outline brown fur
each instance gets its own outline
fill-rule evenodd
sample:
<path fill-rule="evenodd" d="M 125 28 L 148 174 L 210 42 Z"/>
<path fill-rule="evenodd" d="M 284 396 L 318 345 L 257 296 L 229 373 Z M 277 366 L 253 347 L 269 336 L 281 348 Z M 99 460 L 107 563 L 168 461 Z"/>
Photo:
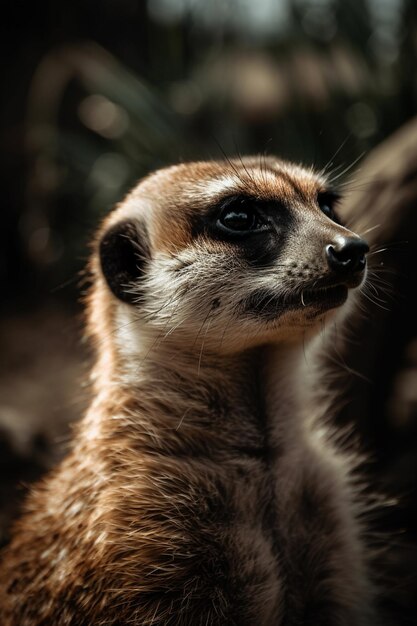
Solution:
<path fill-rule="evenodd" d="M 69 456 L 31 493 L 26 510 L 2 559 L 0 623 L 4 626 L 133 624 L 137 625 L 346 626 L 372 624 L 372 596 L 350 458 L 340 453 L 303 409 L 303 382 L 299 362 L 305 333 L 313 334 L 326 314 L 313 314 L 309 307 L 284 314 L 282 321 L 235 320 L 236 300 L 260 278 L 289 291 L 303 281 L 316 281 L 327 271 L 319 253 L 327 239 L 347 230 L 326 218 L 315 205 L 317 192 L 325 188 L 325 180 L 303 169 L 274 160 L 249 159 L 242 162 L 188 164 L 162 170 L 144 180 L 106 220 L 97 239 L 126 216 L 145 226 L 152 257 L 142 283 L 146 298 L 134 305 L 118 301 L 108 288 L 95 253 L 92 262 L 93 287 L 88 304 L 88 329 L 98 351 L 93 376 L 95 398 L 76 435 Z M 286 242 L 285 259 L 273 272 L 262 268 L 249 274 L 228 244 L 203 235 L 196 241 L 190 224 L 196 213 L 205 211 L 223 192 L 219 181 L 226 177 L 236 191 L 285 203 L 297 216 L 297 234 Z"/>

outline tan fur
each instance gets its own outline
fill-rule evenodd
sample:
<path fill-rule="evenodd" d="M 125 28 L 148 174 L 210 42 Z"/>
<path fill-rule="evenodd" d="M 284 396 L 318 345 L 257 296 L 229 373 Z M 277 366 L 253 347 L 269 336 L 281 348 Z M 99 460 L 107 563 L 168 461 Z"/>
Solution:
<path fill-rule="evenodd" d="M 118 300 L 107 287 L 95 252 L 91 265 L 93 284 L 88 303 L 88 330 L 98 352 L 93 375 L 95 397 L 76 434 L 70 454 L 32 493 L 1 564 L 0 619 L 2 626 L 131 624 L 144 625 L 363 626 L 372 623 L 372 593 L 359 519 L 360 511 L 349 459 L 330 443 L 323 426 L 318 427 L 305 413 L 301 367 L 303 340 L 316 332 L 325 316 L 303 306 L 267 323 L 252 316 L 237 318 L 241 299 L 257 285 L 277 286 L 286 295 L 303 281 L 316 281 L 327 271 L 321 252 L 326 241 L 348 231 L 324 217 L 316 205 L 317 192 L 325 189 L 326 181 L 303 168 L 279 161 L 253 158 L 243 161 L 184 164 L 161 170 L 142 181 L 104 222 L 97 240 L 113 225 L 126 218 L 145 225 L 152 258 L 140 283 L 131 288 L 145 291 L 145 300 L 132 305 Z M 193 234 L 192 219 L 231 190 L 285 203 L 296 217 L 297 234 L 286 241 L 283 261 L 272 267 L 247 270 L 228 243 Z"/>

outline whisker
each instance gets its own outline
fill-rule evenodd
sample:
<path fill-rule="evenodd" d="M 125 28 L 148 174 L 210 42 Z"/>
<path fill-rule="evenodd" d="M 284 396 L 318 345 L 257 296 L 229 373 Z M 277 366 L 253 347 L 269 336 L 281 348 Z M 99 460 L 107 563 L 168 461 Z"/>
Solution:
<path fill-rule="evenodd" d="M 337 149 L 319 173 L 319 175 L 322 175 L 327 174 L 327 170 L 333 162 L 334 160 L 341 151 L 345 146 L 348 141 L 351 137 L 353 133 L 349 133 L 346 138 L 345 138 Z"/>
<path fill-rule="evenodd" d="M 367 286 L 368 289 L 372 289 L 373 296 L 372 297 L 377 301 L 383 304 L 387 304 L 387 302 L 380 297 L 378 291 L 374 285 L 371 285 L 370 282 Z"/>
<path fill-rule="evenodd" d="M 339 178 L 351 170 L 363 157 L 366 153 L 366 151 L 363 151 L 354 161 L 341 172 L 336 176 L 332 178 L 330 182 L 332 183 Z"/>
<path fill-rule="evenodd" d="M 365 235 L 376 229 L 380 228 L 381 226 L 381 224 L 377 224 L 373 226 L 369 228 L 368 228 L 360 234 Z"/>
<path fill-rule="evenodd" d="M 192 346 L 194 348 L 197 342 L 199 336 L 205 324 L 209 317 L 212 312 L 212 309 L 209 309 L 209 310 L 200 327 L 197 333 Z"/>
<path fill-rule="evenodd" d="M 341 368 L 348 373 L 361 379 L 370 384 L 372 381 L 366 376 L 360 372 L 353 368 L 347 364 L 344 358 L 336 346 L 336 342 L 333 346 L 333 351 L 336 353 L 333 356 L 329 350 L 326 356 L 329 360 Z"/>
<path fill-rule="evenodd" d="M 373 304 L 386 311 L 390 312 L 391 310 L 373 299 L 372 297 L 363 290 L 361 288 L 361 292 L 365 298 L 366 298 Z"/>
<path fill-rule="evenodd" d="M 208 331 L 211 323 L 211 319 L 209 317 L 207 320 L 207 327 L 203 337 L 202 343 L 199 356 L 197 372 L 197 376 L 201 375 L 200 374 L 201 365 L 202 361 L 203 350 Z M 211 311 L 211 309 L 209 313 L 213 312 Z"/>
<path fill-rule="evenodd" d="M 230 315 L 226 324 L 223 331 L 220 342 L 220 346 L 218 347 L 222 348 L 224 339 L 227 331 L 233 318 L 232 317 L 231 315 Z"/>

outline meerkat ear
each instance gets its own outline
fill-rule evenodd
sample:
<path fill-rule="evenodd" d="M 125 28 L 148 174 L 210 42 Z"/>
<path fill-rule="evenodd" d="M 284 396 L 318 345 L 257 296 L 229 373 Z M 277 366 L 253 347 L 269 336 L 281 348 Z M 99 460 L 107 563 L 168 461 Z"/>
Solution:
<path fill-rule="evenodd" d="M 102 271 L 109 287 L 115 296 L 121 300 L 130 304 L 136 304 L 140 301 L 141 295 L 140 278 L 144 275 L 146 264 L 150 258 L 150 248 L 146 228 L 138 223 L 126 220 L 113 225 L 104 233 L 99 243 L 99 254 Z"/>

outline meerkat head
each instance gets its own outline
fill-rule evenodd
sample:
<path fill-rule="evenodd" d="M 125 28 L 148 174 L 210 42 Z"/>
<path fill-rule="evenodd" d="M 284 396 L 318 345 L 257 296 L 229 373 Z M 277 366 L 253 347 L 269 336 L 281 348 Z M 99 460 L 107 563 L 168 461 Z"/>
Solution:
<path fill-rule="evenodd" d="M 264 343 L 298 339 L 348 299 L 349 290 L 360 285 L 365 276 L 367 243 L 341 224 L 335 211 L 338 195 L 329 187 L 323 177 L 301 167 L 271 158 L 264 160 L 249 158 L 242 161 L 193 163 L 180 165 L 158 171 L 141 182 L 105 223 L 99 235 L 100 278 L 111 300 L 117 327 L 126 329 L 125 340 L 137 344 L 146 339 L 174 342 L 179 348 L 196 349 L 204 342 L 204 351 L 231 352 Z"/>

